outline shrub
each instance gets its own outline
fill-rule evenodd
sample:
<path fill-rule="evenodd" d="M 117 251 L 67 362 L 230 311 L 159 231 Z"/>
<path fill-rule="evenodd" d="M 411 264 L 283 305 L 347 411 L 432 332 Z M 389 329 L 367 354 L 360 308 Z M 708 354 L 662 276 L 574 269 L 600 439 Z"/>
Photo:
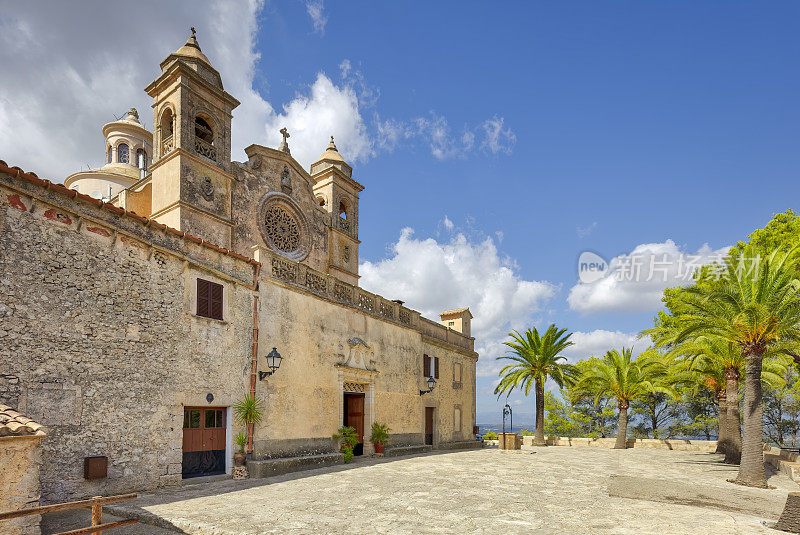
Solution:
<path fill-rule="evenodd" d="M 377 422 L 372 423 L 371 436 L 371 441 L 375 444 L 380 444 L 385 445 L 389 443 L 389 434 L 390 428 L 385 424 L 381 424 Z"/>
<path fill-rule="evenodd" d="M 534 433 L 526 429 L 523 429 L 521 432 L 521 436 L 533 436 L 534 434 Z"/>
<path fill-rule="evenodd" d="M 353 450 L 355 446 L 359 441 L 355 428 L 348 426 L 343 426 L 331 437 L 335 440 L 341 440 L 340 448 L 340 452 L 344 454 L 344 462 L 349 463 L 352 459 L 354 455 Z"/>
<path fill-rule="evenodd" d="M 248 441 L 247 436 L 241 431 L 235 435 L 233 439 L 234 444 L 239 448 L 238 453 L 245 453 L 245 447 Z"/>
<path fill-rule="evenodd" d="M 499 437 L 497 433 L 493 431 L 489 431 L 485 433 L 484 432 L 483 439 L 486 440 L 497 440 Z"/>
<path fill-rule="evenodd" d="M 251 424 L 258 424 L 262 421 L 264 406 L 263 401 L 248 393 L 239 401 L 234 404 L 233 409 L 236 422 L 240 424 L 242 423 Z"/>

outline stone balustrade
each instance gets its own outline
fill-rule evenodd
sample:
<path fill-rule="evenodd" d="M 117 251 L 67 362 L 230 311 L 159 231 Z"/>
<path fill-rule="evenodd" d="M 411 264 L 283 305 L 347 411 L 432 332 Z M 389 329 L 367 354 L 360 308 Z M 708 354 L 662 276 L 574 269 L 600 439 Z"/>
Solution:
<path fill-rule="evenodd" d="M 353 238 L 358 239 L 357 229 L 354 223 L 347 219 L 335 213 L 331 213 L 331 225 L 335 228 L 347 234 Z"/>
<path fill-rule="evenodd" d="M 429 337 L 474 353 L 474 338 L 465 336 L 461 333 L 421 316 L 419 312 L 405 307 L 394 301 L 388 300 L 357 286 L 346 283 L 331 275 L 320 272 L 302 263 L 291 260 L 261 246 L 254 246 L 254 259 L 262 263 L 262 277 L 266 276 L 301 288 L 317 295 L 362 311 L 385 320 L 396 322 L 412 328 Z"/>
<path fill-rule="evenodd" d="M 196 153 L 216 162 L 217 158 L 216 152 L 216 148 L 211 144 L 199 137 L 195 137 L 195 151 Z"/>

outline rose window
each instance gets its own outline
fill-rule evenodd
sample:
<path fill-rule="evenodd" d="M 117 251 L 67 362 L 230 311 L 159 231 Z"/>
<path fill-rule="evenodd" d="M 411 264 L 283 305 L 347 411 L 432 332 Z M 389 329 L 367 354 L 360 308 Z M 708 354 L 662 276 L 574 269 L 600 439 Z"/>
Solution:
<path fill-rule="evenodd" d="M 264 221 L 266 234 L 276 249 L 288 253 L 296 251 L 300 248 L 301 242 L 301 235 L 299 227 L 294 217 L 280 206 L 272 206 L 266 212 Z"/>

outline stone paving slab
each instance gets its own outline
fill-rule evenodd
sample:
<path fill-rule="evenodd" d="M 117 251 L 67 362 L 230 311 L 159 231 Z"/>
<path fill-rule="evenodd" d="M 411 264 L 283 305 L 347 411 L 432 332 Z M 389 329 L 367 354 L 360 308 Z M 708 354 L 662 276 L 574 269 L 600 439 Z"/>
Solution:
<path fill-rule="evenodd" d="M 541 447 L 531 451 L 506 454 L 492 449 L 430 454 L 393 460 L 366 459 L 353 465 L 324 468 L 259 480 L 229 481 L 185 486 L 162 493 L 145 495 L 134 501 L 106 507 L 117 515 L 134 516 L 193 535 L 234 535 L 280 533 L 379 533 L 384 534 L 455 533 L 698 534 L 780 534 L 768 527 L 777 520 L 776 509 L 790 491 L 800 487 L 782 473 L 770 473 L 771 490 L 743 488 L 725 481 L 735 476 L 736 468 L 720 463 L 721 456 L 707 453 L 653 450 L 610 450 L 595 448 Z M 657 481 L 662 481 L 664 489 L 679 489 L 683 502 L 664 500 Z M 715 506 L 715 500 L 724 505 L 729 494 L 731 507 L 726 509 Z M 619 488 L 628 488 L 621 498 Z"/>

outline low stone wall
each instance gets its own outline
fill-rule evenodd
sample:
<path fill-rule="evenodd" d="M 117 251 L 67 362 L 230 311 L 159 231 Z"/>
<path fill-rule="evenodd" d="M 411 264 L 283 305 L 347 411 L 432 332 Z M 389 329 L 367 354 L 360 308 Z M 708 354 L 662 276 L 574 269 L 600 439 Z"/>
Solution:
<path fill-rule="evenodd" d="M 779 471 L 784 473 L 796 482 L 800 482 L 800 454 L 792 452 L 788 450 L 768 445 L 764 445 L 764 458 L 765 462 L 769 463 Z"/>
<path fill-rule="evenodd" d="M 293 457 L 247 461 L 247 470 L 251 478 L 263 478 L 295 472 L 335 465 L 343 464 L 344 460 L 343 454 L 339 453 L 328 453 L 324 454 Z"/>
<path fill-rule="evenodd" d="M 691 451 L 712 452 L 716 451 L 716 441 L 675 439 L 640 439 L 628 438 L 627 443 L 627 448 L 642 448 L 661 449 L 681 451 Z M 603 448 L 613 448 L 616 438 L 563 437 L 553 437 L 549 436 L 546 439 L 548 446 L 598 447 Z M 533 436 L 522 436 L 522 449 L 533 448 Z M 485 440 L 484 445 L 489 446 L 496 446 L 500 443 L 496 440 Z"/>

